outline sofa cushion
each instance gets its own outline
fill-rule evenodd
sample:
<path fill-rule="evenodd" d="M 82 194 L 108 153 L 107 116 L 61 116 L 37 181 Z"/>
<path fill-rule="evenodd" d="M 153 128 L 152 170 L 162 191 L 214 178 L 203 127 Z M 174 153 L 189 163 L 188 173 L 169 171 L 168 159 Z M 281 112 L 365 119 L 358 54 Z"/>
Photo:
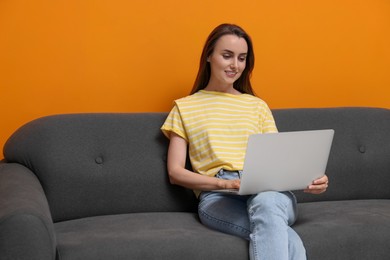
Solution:
<path fill-rule="evenodd" d="M 298 204 L 299 216 L 294 228 L 303 240 L 306 248 L 308 259 L 348 260 L 365 259 L 388 259 L 390 255 L 389 239 L 390 229 L 390 200 L 349 200 L 347 201 L 338 201 L 318 202 L 302 203 Z"/>
<path fill-rule="evenodd" d="M 116 259 L 165 259 L 169 260 L 214 259 L 248 259 L 248 242 L 240 238 L 208 229 L 200 223 L 195 213 L 134 213 L 128 214 L 93 217 L 56 223 L 55 226 L 57 234 L 58 244 L 57 248 L 60 259 L 64 260 L 91 259 L 97 260 Z"/>
<path fill-rule="evenodd" d="M 248 259 L 248 242 L 243 239 L 211 230 L 203 226 L 194 213 L 138 213 L 93 217 L 55 223 L 58 243 L 57 249 L 61 259 L 227 259 Z M 349 201 L 312 202 L 298 204 L 299 214 L 298 220 L 293 227 L 301 237 L 304 242 L 306 248 L 308 259 L 339 260 L 374 259 L 386 259 L 390 253 L 390 249 L 387 245 L 390 232 L 390 200 L 351 200 Z"/>

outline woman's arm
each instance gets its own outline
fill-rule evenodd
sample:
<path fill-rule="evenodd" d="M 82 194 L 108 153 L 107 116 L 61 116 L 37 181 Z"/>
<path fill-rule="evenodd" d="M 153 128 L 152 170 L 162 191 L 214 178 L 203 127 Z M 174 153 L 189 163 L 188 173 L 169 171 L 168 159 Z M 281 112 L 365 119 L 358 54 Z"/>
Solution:
<path fill-rule="evenodd" d="M 190 189 L 208 191 L 206 190 L 225 189 L 238 189 L 240 185 L 240 180 L 225 180 L 202 175 L 193 172 L 185 169 L 186 158 L 187 154 L 187 141 L 175 133 L 171 132 L 170 136 L 170 140 L 168 152 L 168 163 L 167 163 L 169 178 L 171 183 L 185 187 Z"/>

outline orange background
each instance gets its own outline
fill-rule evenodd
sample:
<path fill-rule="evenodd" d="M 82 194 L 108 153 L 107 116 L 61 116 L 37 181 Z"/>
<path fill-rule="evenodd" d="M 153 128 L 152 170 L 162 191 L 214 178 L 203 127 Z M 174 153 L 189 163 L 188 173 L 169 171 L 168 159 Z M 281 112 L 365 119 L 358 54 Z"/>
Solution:
<path fill-rule="evenodd" d="M 243 0 L 239 1 L 225 0 L 208 1 L 204 0 L 149 0 L 0 0 L 0 148 L 13 132 L 24 123 L 41 116 L 60 113 L 97 112 L 143 112 L 170 111 L 173 99 L 187 95 L 191 88 L 196 74 L 200 55 L 206 37 L 213 28 L 223 22 L 238 23 L 253 37 L 256 56 L 256 64 L 252 80 L 257 94 L 273 108 L 355 106 L 390 107 L 390 0 Z"/>

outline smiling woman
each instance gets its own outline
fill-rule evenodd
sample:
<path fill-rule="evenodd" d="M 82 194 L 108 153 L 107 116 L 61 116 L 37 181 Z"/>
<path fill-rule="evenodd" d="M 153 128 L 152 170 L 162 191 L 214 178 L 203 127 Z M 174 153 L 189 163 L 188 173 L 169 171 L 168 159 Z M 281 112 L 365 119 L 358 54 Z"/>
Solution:
<path fill-rule="evenodd" d="M 282 260 L 293 259 L 301 260 L 306 259 L 305 250 L 299 235 L 290 227 L 297 219 L 296 200 L 292 192 L 277 192 L 269 191 L 249 196 L 242 196 L 218 192 L 214 190 L 229 189 L 238 189 L 249 135 L 277 132 L 277 128 L 271 111 L 265 102 L 253 94 L 250 78 L 254 63 L 254 55 L 250 36 L 240 27 L 233 24 L 221 24 L 215 28 L 207 39 L 201 55 L 198 74 L 191 95 L 175 100 L 173 107 L 161 129 L 169 140 L 167 167 L 170 181 L 174 184 L 193 189 L 200 201 L 198 211 L 199 217 L 203 224 L 213 229 L 247 239 L 250 243 L 249 250 L 251 259 L 278 259 Z M 308 186 L 305 192 L 316 194 L 326 192 L 329 178 L 325 175 Z M 193 170 L 186 169 L 187 149 Z"/>

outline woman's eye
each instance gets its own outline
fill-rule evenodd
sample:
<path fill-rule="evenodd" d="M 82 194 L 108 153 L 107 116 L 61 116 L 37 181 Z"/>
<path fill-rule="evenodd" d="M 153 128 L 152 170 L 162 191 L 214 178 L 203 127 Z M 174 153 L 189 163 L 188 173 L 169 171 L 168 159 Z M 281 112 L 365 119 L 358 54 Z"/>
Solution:
<path fill-rule="evenodd" d="M 246 59 L 246 57 L 239 57 L 239 61 L 244 62 Z"/>
<path fill-rule="evenodd" d="M 228 59 L 232 56 L 228 54 L 224 54 L 223 57 L 224 59 Z"/>

